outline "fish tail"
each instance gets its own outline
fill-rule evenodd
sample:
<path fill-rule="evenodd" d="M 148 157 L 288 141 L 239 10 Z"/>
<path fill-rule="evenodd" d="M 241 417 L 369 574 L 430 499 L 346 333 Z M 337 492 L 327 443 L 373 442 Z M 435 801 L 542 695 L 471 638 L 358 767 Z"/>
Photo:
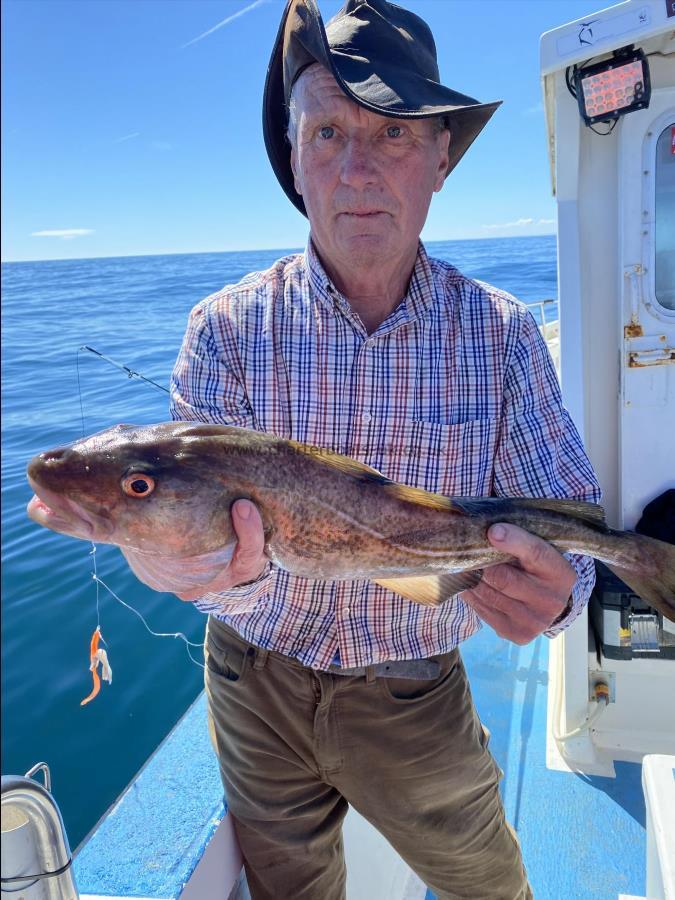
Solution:
<path fill-rule="evenodd" d="M 629 538 L 636 551 L 630 554 L 632 558 L 629 564 L 620 554 L 621 563 L 615 558 L 611 561 L 604 560 L 611 571 L 634 591 L 638 596 L 668 619 L 675 622 L 675 545 L 642 535 L 625 533 L 621 535 L 622 541 Z"/>

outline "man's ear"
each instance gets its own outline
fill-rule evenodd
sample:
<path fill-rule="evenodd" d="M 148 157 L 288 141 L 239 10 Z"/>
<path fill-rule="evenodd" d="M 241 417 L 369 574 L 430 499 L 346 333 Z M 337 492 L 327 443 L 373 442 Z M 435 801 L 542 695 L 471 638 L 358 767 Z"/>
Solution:
<path fill-rule="evenodd" d="M 298 175 L 298 171 L 297 152 L 295 146 L 291 146 L 291 153 L 290 161 L 294 179 L 294 185 L 295 189 L 298 194 L 302 194 L 301 186 Z"/>
<path fill-rule="evenodd" d="M 449 163 L 449 148 L 451 140 L 451 135 L 450 130 L 446 128 L 438 135 L 439 148 L 442 152 L 440 157 L 437 175 L 434 185 L 434 192 L 439 192 L 443 186 L 445 182 L 447 170 Z"/>

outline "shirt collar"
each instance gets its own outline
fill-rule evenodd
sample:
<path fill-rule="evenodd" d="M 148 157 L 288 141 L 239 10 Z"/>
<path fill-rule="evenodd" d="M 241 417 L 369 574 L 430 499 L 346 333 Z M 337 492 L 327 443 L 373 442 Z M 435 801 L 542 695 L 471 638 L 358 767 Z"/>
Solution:
<path fill-rule="evenodd" d="M 438 301 L 438 291 L 434 278 L 430 260 L 423 244 L 419 240 L 417 257 L 406 295 L 398 306 L 393 310 L 381 328 L 395 320 L 397 324 L 416 319 L 423 315 L 426 310 Z M 310 236 L 305 251 L 305 264 L 309 283 L 318 300 L 332 310 L 338 307 L 350 310 L 348 301 L 333 284 L 322 265 Z"/>

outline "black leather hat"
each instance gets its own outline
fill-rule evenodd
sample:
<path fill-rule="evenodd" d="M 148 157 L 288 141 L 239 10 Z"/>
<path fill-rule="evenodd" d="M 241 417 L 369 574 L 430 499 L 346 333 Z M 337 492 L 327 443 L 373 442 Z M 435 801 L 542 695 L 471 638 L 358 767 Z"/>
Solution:
<path fill-rule="evenodd" d="M 292 85 L 305 67 L 317 62 L 329 70 L 344 93 L 364 108 L 387 117 L 424 118 L 445 115 L 451 134 L 448 173 L 454 168 L 502 101 L 484 104 L 440 84 L 435 44 L 430 29 L 420 17 L 386 0 L 348 0 L 325 28 L 315 0 L 287 0 L 268 68 L 263 100 L 263 128 L 266 147 L 273 169 L 284 191 L 298 209 L 307 215 L 302 196 L 296 192 L 290 162 L 290 146 L 287 140 L 288 106 Z"/>

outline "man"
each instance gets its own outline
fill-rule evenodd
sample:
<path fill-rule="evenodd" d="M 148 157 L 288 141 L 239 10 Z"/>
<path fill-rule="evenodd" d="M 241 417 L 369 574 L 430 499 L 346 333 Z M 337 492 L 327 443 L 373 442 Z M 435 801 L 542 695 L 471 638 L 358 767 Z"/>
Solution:
<path fill-rule="evenodd" d="M 534 321 L 516 300 L 428 257 L 418 239 L 432 198 L 496 108 L 441 86 L 431 32 L 418 17 L 383 0 L 349 0 L 325 30 L 314 0 L 290 0 L 284 13 L 271 60 L 264 98 L 265 141 L 272 164 L 286 194 L 311 222 L 308 249 L 213 295 L 194 309 L 173 378 L 173 417 L 251 427 L 335 450 L 368 462 L 392 479 L 448 495 L 533 495 L 598 500 L 597 483 L 561 399 L 553 367 Z M 254 505 L 242 499 L 231 508 L 238 544 L 230 565 L 212 577 L 207 591 L 178 594 L 208 613 L 206 681 L 214 740 L 254 899 L 331 900 L 344 897 L 345 876 L 340 827 L 349 802 L 374 824 L 440 898 L 530 898 L 517 841 L 506 824 L 498 790 L 499 775 L 474 708 L 457 646 L 484 622 L 517 644 L 571 624 L 588 598 L 593 579 L 590 559 L 561 556 L 553 547 L 512 525 L 492 526 L 489 540 L 515 560 L 486 570 L 479 585 L 432 610 L 367 582 L 319 582 L 291 576 L 266 560 L 261 520 Z"/>

